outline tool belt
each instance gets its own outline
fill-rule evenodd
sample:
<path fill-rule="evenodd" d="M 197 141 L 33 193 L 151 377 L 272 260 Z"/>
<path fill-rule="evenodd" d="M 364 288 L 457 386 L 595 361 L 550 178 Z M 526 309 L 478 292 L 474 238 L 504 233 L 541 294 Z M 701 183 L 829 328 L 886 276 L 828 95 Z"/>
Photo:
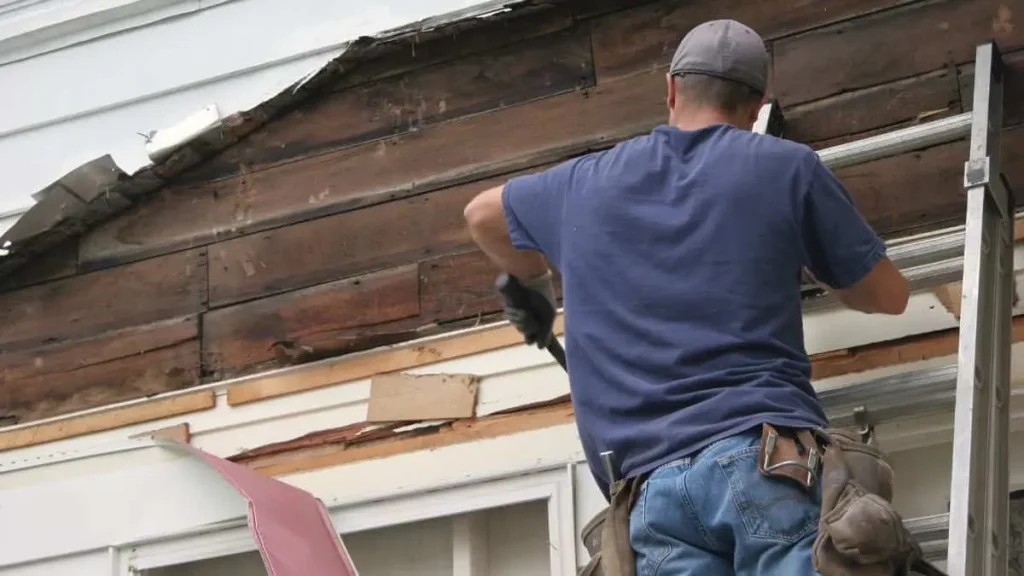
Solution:
<path fill-rule="evenodd" d="M 840 429 L 819 430 L 778 428 L 764 423 L 758 455 L 758 469 L 764 475 L 791 481 L 809 491 L 819 482 L 822 500 L 818 534 L 813 546 L 813 566 L 821 576 L 946 576 L 923 558 L 921 550 L 906 529 L 900 516 L 891 505 L 893 489 L 893 471 L 883 454 L 875 448 L 862 442 L 859 435 Z M 579 571 L 579 576 L 635 576 L 635 560 L 629 537 L 629 519 L 631 510 L 644 477 L 616 481 L 612 486 L 609 506 L 600 512 L 582 529 L 582 540 L 591 556 L 590 562 Z"/>

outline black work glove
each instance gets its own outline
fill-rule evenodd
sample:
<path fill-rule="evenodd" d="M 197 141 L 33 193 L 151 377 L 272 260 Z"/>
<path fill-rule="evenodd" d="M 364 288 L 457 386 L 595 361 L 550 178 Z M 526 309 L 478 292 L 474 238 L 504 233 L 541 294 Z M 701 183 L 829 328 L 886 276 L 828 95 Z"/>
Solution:
<path fill-rule="evenodd" d="M 545 274 L 526 280 L 504 275 L 498 279 L 498 287 L 504 298 L 504 311 L 507 318 L 524 337 L 527 344 L 535 345 L 540 349 L 546 348 L 553 338 L 553 328 L 557 307 L 554 291 L 553 274 L 549 269 Z"/>

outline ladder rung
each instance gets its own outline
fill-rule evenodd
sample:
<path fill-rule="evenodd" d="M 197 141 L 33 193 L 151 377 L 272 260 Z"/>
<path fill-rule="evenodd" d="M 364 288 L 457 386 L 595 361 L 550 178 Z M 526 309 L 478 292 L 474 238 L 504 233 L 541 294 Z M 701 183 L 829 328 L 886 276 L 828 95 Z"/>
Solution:
<path fill-rule="evenodd" d="M 904 243 L 892 247 L 889 252 L 894 264 L 902 271 L 909 281 L 911 290 L 915 291 L 961 280 L 963 271 L 964 231 L 960 229 L 944 234 Z M 802 304 L 804 311 L 814 311 L 834 305 L 836 301 L 834 295 L 824 293 L 814 286 L 804 285 L 801 289 L 804 298 Z"/>
<path fill-rule="evenodd" d="M 931 122 L 878 135 L 824 149 L 818 152 L 823 162 L 833 170 L 839 168 L 867 162 L 957 140 L 970 134 L 972 123 L 972 112 L 967 112 L 958 115 Z"/>
<path fill-rule="evenodd" d="M 873 425 L 898 418 L 920 416 L 949 410 L 954 402 L 957 371 L 957 366 L 953 364 L 936 368 L 903 373 L 820 391 L 818 395 L 832 426 L 847 427 L 857 424 L 853 415 L 858 408 L 865 409 L 869 420 Z"/>
<path fill-rule="evenodd" d="M 949 515 L 944 513 L 905 520 L 904 524 L 921 547 L 925 558 L 930 561 L 945 560 L 947 546 Z"/>
<path fill-rule="evenodd" d="M 870 423 L 875 425 L 899 419 L 951 412 L 955 402 L 957 364 L 897 374 L 820 391 L 817 393 L 832 426 L 847 427 L 858 425 L 854 413 L 859 409 L 864 410 Z M 1011 398 L 1024 394 L 1024 388 L 1010 387 Z"/>

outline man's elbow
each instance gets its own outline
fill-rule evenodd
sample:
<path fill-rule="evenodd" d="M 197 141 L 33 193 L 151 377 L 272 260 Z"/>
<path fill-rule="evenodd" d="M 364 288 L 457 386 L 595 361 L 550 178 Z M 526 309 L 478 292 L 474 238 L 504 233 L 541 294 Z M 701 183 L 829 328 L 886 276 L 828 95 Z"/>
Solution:
<path fill-rule="evenodd" d="M 472 236 L 477 239 L 497 223 L 500 223 L 503 217 L 502 208 L 500 201 L 500 188 L 496 194 L 495 189 L 491 189 L 483 192 L 474 197 L 464 208 L 463 215 Z"/>
<path fill-rule="evenodd" d="M 890 292 L 884 300 L 881 311 L 886 314 L 893 315 L 900 315 L 904 313 L 908 305 L 910 296 L 909 283 L 905 277 L 901 277 L 901 281 L 895 283 L 896 285 L 891 287 Z"/>

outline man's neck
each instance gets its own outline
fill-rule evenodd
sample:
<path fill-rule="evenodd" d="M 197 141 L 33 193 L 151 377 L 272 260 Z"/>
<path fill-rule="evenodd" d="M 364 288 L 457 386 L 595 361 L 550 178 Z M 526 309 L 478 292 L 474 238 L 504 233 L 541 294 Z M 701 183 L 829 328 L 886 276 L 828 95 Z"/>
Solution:
<path fill-rule="evenodd" d="M 739 128 L 739 123 L 736 119 L 729 115 L 716 110 L 708 109 L 694 109 L 692 110 L 680 111 L 672 114 L 669 123 L 680 130 L 689 131 L 702 129 L 714 125 L 726 124 Z"/>

